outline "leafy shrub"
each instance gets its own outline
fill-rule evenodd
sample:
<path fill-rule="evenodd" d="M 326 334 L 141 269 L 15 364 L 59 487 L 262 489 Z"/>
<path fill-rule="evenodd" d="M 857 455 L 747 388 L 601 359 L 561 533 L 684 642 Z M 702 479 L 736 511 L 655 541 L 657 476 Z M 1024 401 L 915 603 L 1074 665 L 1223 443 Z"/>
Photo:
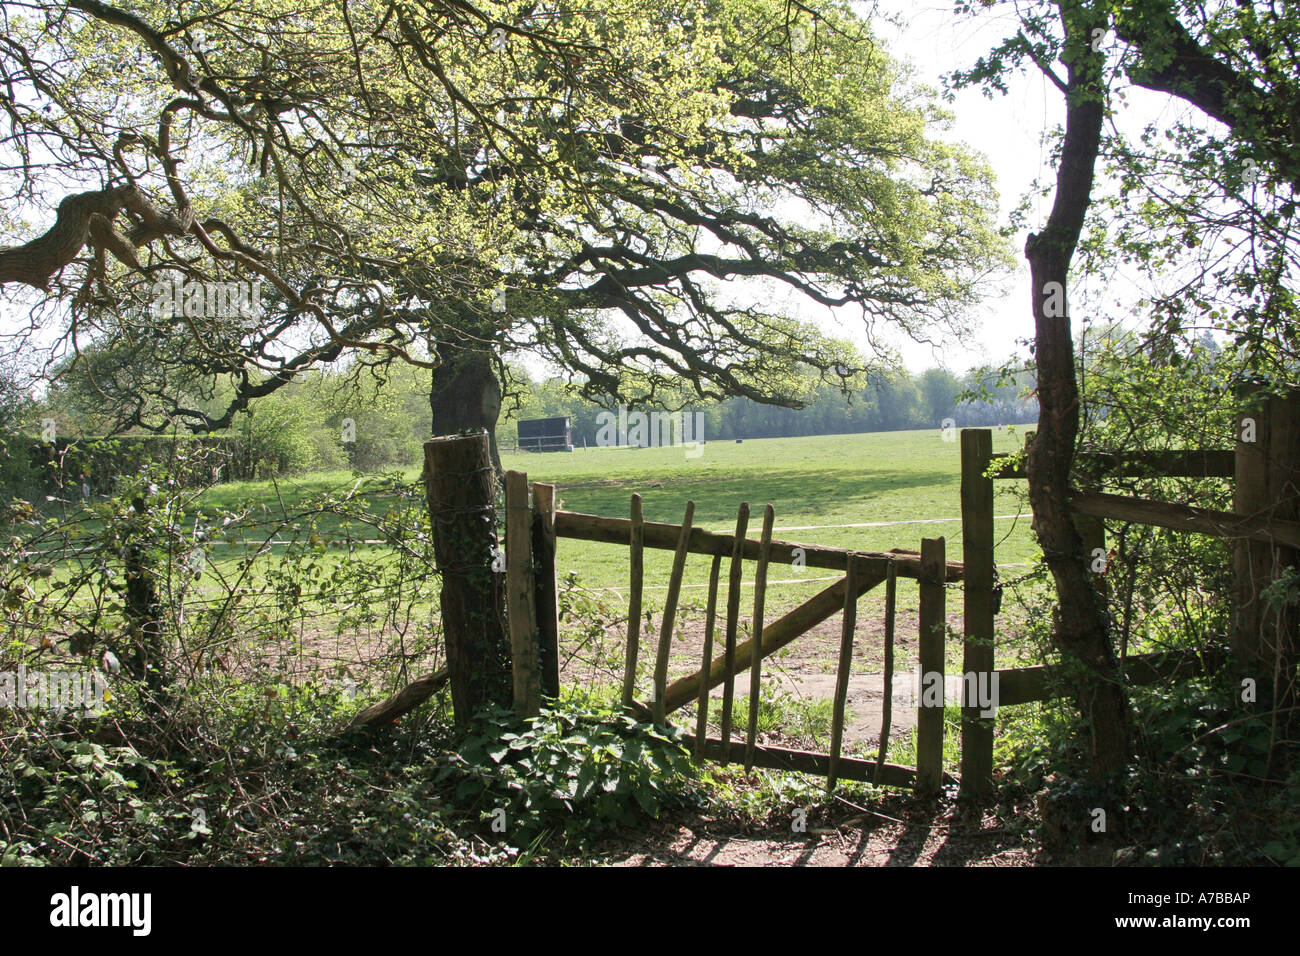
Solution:
<path fill-rule="evenodd" d="M 568 836 L 585 838 L 615 826 L 634 824 L 645 814 L 657 818 L 662 808 L 683 805 L 693 798 L 689 782 L 695 771 L 678 733 L 639 722 L 614 710 L 588 705 L 579 698 L 543 709 L 539 716 L 521 724 L 510 711 L 487 710 L 459 748 L 458 759 L 441 773 L 444 779 L 461 778 L 454 789 L 458 804 L 471 800 L 486 821 L 500 820 L 510 833 L 529 840 L 552 828 L 563 828 Z"/>

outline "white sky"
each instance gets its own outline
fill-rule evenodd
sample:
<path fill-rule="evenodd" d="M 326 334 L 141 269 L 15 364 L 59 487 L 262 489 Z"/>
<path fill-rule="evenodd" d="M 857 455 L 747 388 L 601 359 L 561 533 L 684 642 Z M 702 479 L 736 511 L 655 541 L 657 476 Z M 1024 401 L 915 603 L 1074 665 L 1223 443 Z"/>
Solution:
<path fill-rule="evenodd" d="M 1064 101 L 1059 91 L 1037 69 L 1006 77 L 1008 93 L 988 98 L 979 88 L 962 89 L 947 108 L 954 118 L 949 138 L 985 155 L 995 173 L 1003 223 L 1037 179 L 1054 185 L 1055 170 L 1043 136 L 1064 122 Z M 885 42 L 891 55 L 912 65 L 916 82 L 942 89 L 941 78 L 955 69 L 968 68 L 1018 28 L 1012 3 L 969 17 L 955 17 L 952 4 L 901 0 L 878 0 L 858 6 L 865 16 L 873 7 L 902 21 L 897 27 L 881 17 L 872 18 L 873 29 Z M 969 344 L 947 343 L 940 349 L 918 345 L 897 334 L 891 341 L 914 372 L 937 364 L 956 372 L 983 364 L 1000 364 L 1015 354 L 1029 354 L 1022 342 L 1033 337 L 1028 267 L 1022 256 L 1027 233 L 1042 227 L 1050 211 L 1052 193 L 1034 200 L 1027 224 L 1011 241 L 1019 265 L 1014 275 L 988 289 L 977 331 Z M 1084 318 L 1126 319 L 1142 291 L 1133 277 L 1122 273 L 1106 281 L 1071 290 L 1070 300 L 1077 327 Z M 1149 122 L 1170 123 L 1175 116 L 1203 126 L 1206 120 L 1177 99 L 1127 86 L 1122 110 L 1114 117 L 1117 129 L 1134 135 Z"/>
<path fill-rule="evenodd" d="M 949 138 L 964 143 L 987 158 L 996 175 L 1002 223 L 1041 172 L 1049 174 L 1047 149 L 1042 145 L 1043 133 L 1065 118 L 1061 95 L 1038 73 L 1013 76 L 1008 79 L 1009 93 L 989 100 L 977 87 L 959 91 L 947 109 L 955 116 Z M 1007 18 L 988 13 L 973 19 L 957 19 L 951 3 L 939 5 L 898 0 L 877 0 L 880 11 L 903 19 L 898 27 L 876 17 L 872 26 L 894 57 L 910 64 L 916 81 L 940 90 L 942 76 L 957 68 L 967 68 L 1016 28 Z M 972 343 L 947 343 L 940 350 L 912 343 L 900 334 L 891 338 L 909 368 L 917 370 L 937 364 L 955 371 L 1004 360 L 1025 349 L 1016 343 L 1033 335 L 1027 266 L 1022 259 L 1015 275 L 994 287 L 982 306 L 979 327 Z M 1048 212 L 1039 204 L 1032 219 L 1040 223 Z M 1026 236 L 1018 234 L 1013 243 L 1018 257 Z"/>

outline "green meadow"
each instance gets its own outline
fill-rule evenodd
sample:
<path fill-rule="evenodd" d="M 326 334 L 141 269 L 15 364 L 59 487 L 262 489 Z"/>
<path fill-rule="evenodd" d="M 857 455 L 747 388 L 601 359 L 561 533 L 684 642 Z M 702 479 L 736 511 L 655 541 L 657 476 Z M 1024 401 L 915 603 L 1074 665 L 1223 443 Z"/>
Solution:
<path fill-rule="evenodd" d="M 561 509 L 613 517 L 627 517 L 632 493 L 641 494 L 646 520 L 679 524 L 688 501 L 695 502 L 695 526 L 731 533 L 741 501 L 750 503 L 749 537 L 759 537 L 764 506 L 773 505 L 775 539 L 879 552 L 897 548 L 918 550 L 923 537 L 945 537 L 950 560 L 961 560 L 959 443 L 931 430 L 720 442 L 653 448 L 589 448 L 570 452 L 504 454 L 503 466 L 556 486 Z M 195 494 L 186 507 L 186 526 L 201 512 L 209 528 L 221 513 L 238 510 L 251 516 L 214 535 L 204 569 L 187 592 L 197 608 L 221 605 L 248 572 L 247 558 L 272 535 L 279 541 L 252 559 L 262 582 L 293 572 L 284 543 L 313 539 L 317 569 L 309 592 L 340 574 L 350 553 L 354 571 L 378 579 L 381 569 L 396 566 L 395 552 L 372 526 L 342 523 L 334 514 L 310 515 L 319 496 L 368 487 L 366 478 L 346 472 L 328 472 L 275 480 L 223 484 Z M 629 579 L 628 547 L 560 538 L 557 573 L 574 609 L 561 620 L 563 642 L 581 657 L 587 641 L 608 675 L 624 641 Z M 1037 557 L 1022 481 L 997 481 L 996 495 L 997 560 L 1005 580 L 1020 577 Z M 695 661 L 702 635 L 710 558 L 691 554 L 686 566 L 673 647 L 673 673 Z M 769 567 L 765 617 L 770 622 L 836 581 L 835 572 L 780 563 Z M 371 599 L 357 592 L 329 602 L 310 596 L 298 611 L 302 639 L 350 641 L 351 627 L 339 615 Z M 800 673 L 829 673 L 834 669 L 839 627 L 837 616 L 780 653 Z M 643 638 L 652 646 L 670 575 L 671 550 L 646 550 Z M 410 493 L 399 503 L 391 480 L 365 492 L 365 510 L 381 515 L 394 506 L 424 510 L 418 468 L 408 468 L 400 476 Z M 864 638 L 855 654 L 879 663 L 885 588 L 877 587 L 860 601 L 859 619 Z M 909 579 L 898 583 L 898 667 L 905 670 L 915 652 L 917 586 Z M 399 588 L 409 614 L 429 622 L 436 618 L 437 582 Z M 742 631 L 747 635 L 754 608 L 754 563 L 744 567 L 741 601 Z M 1024 429 L 994 429 L 994 451 L 1013 452 L 1022 446 Z M 1001 620 L 999 644 L 1011 652 L 1019 627 L 1012 607 Z M 948 594 L 949 625 L 960 631 L 961 597 L 957 589 Z M 949 641 L 949 657 L 960 660 L 960 640 Z M 367 640 L 382 639 L 384 629 L 367 631 Z M 725 573 L 719 608 L 726 602 Z"/>
<path fill-rule="evenodd" d="M 876 552 L 899 548 L 919 550 L 921 538 L 945 536 L 950 559 L 961 559 L 959 442 L 943 440 L 938 429 L 707 443 L 693 447 L 579 449 L 572 453 L 525 453 L 502 456 L 506 469 L 525 471 L 531 480 L 554 483 L 562 509 L 608 516 L 628 516 L 631 493 L 641 493 L 646 520 L 679 524 L 688 500 L 695 501 L 694 524 L 712 531 L 732 532 L 739 503 L 750 502 L 749 536 L 758 537 L 764 505 L 771 504 L 775 511 L 774 538 Z M 573 571 L 587 588 L 627 589 L 628 553 L 625 547 L 562 539 L 557 549 L 560 575 Z M 1036 557 L 1021 481 L 998 481 L 995 515 L 1015 516 L 998 520 L 998 564 L 1023 565 Z M 775 610 L 795 605 L 829 583 L 825 569 L 771 568 L 768 607 Z M 672 554 L 654 549 L 646 554 L 646 588 L 666 585 Z M 688 590 L 702 590 L 707 582 L 709 558 L 691 556 L 684 581 Z M 1023 444 L 1023 429 L 994 430 L 994 451 L 1013 452 Z"/>
<path fill-rule="evenodd" d="M 633 492 L 642 495 L 645 520 L 679 524 L 688 500 L 695 502 L 694 525 L 714 531 L 732 532 L 740 502 L 750 503 L 749 536 L 759 536 L 764 505 L 774 506 L 774 538 L 869 551 L 919 548 L 922 537 L 945 537 L 950 559 L 961 560 L 959 442 L 943 439 L 939 429 L 721 442 L 651 448 L 580 448 L 573 452 L 521 452 L 501 456 L 505 469 L 526 472 L 530 480 L 555 484 L 561 509 L 607 516 L 627 517 Z M 200 499 L 204 509 L 232 508 L 251 500 L 268 506 L 268 520 L 319 493 L 351 488 L 358 479 L 347 472 L 329 472 L 275 481 L 230 483 L 212 488 Z M 615 605 L 627 595 L 628 548 L 561 538 L 558 548 L 559 575 L 601 594 Z M 1036 557 L 1022 481 L 998 481 L 996 487 L 997 560 L 1009 577 Z M 777 566 L 769 571 L 768 609 L 775 612 L 793 607 L 830 583 L 826 569 Z M 646 552 L 646 605 L 657 609 L 666 588 L 672 553 L 651 549 Z M 710 560 L 693 554 L 685 569 L 683 603 L 702 603 Z M 994 431 L 994 451 L 1010 452 L 1022 447 L 1024 430 L 1013 426 Z M 899 588 L 903 608 L 913 599 L 914 585 L 905 581 Z M 404 474 L 412 482 L 419 478 L 414 466 Z M 745 581 L 752 581 L 753 565 L 748 565 Z M 236 556 L 214 555 L 218 562 Z"/>

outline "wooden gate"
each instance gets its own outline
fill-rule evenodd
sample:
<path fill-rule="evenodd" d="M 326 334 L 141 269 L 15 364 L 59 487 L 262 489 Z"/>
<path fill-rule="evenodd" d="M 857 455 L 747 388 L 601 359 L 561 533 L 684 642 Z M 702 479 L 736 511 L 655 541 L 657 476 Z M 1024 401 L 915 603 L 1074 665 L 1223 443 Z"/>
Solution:
<path fill-rule="evenodd" d="M 554 486 L 534 483 L 530 504 L 526 474 L 510 471 L 506 483 L 507 535 L 507 603 L 515 665 L 516 707 L 522 713 L 536 713 L 544 683 L 551 694 L 558 691 L 558 631 L 555 560 L 558 537 L 629 547 L 630 593 L 622 701 L 629 714 L 664 725 L 672 713 L 693 701 L 697 706 L 694 733 L 686 737 L 697 759 L 823 775 L 831 788 L 841 778 L 934 792 L 942 783 L 944 651 L 947 583 L 963 580 L 963 564 L 946 560 L 944 538 L 923 540 L 921 551 L 866 552 L 772 539 L 774 508 L 764 508 L 759 537 L 748 537 L 750 505 L 740 504 L 734 534 L 713 533 L 693 525 L 694 502 L 688 502 L 681 524 L 650 523 L 643 519 L 641 495 L 632 495 L 627 519 L 556 510 Z M 843 614 L 829 754 L 757 744 L 763 660 L 836 614 Z M 858 599 L 882 583 L 885 587 L 885 661 L 882 723 L 878 755 L 874 761 L 841 755 Z M 896 581 L 901 576 L 919 581 L 919 667 L 931 692 L 918 698 L 917 768 L 886 763 L 892 713 Z M 711 557 L 703 647 L 699 669 L 669 682 L 670 649 L 686 563 L 691 554 Z M 645 548 L 672 550 L 674 555 L 659 632 L 654 643 L 653 682 L 647 699 L 638 696 L 636 678 L 641 646 Z M 843 572 L 844 577 L 769 624 L 765 618 L 768 567 L 774 562 L 792 564 L 798 557 L 805 566 Z M 741 617 L 741 587 L 745 562 L 756 564 L 750 640 L 737 644 Z M 733 739 L 735 681 L 748 673 L 749 703 L 742 740 Z M 710 690 L 723 686 L 719 737 L 707 737 Z M 723 563 L 727 562 L 727 587 L 720 653 L 715 653 Z"/>

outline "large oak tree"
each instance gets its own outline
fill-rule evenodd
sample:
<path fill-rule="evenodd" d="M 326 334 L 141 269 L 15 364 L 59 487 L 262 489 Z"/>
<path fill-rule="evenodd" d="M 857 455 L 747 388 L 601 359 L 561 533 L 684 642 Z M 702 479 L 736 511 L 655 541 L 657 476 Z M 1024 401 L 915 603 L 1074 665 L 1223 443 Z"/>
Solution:
<path fill-rule="evenodd" d="M 670 4 L 585 2 L 539 5 L 391 2 L 136 3 L 124 8 L 83 0 L 56 12 L 0 3 L 16 25 L 4 50 L 12 148 L 43 159 L 24 170 L 20 192 L 36 206 L 79 179 L 97 186 L 66 198 L 51 232 L 0 253 L 0 280 L 49 291 L 31 306 L 34 326 L 59 324 L 79 346 L 112 339 L 127 373 L 103 386 L 127 423 L 157 429 L 175 420 L 197 430 L 225 427 L 240 409 L 307 368 L 346 357 L 360 365 L 402 360 L 429 364 L 434 431 L 495 426 L 505 354 L 529 349 L 568 371 L 589 394 L 651 403 L 670 390 L 793 404 L 799 363 L 842 382 L 865 364 L 851 347 L 794 315 L 800 302 L 858 322 L 896 324 L 920 339 L 961 332 L 980 279 L 1003 263 L 988 168 L 938 136 L 944 118 L 887 57 L 865 23 L 838 3 L 812 8 L 779 0 L 679 0 Z M 149 314 L 153 283 L 175 274 L 262 279 L 268 314 L 256 326 Z M 233 385 L 233 399 L 213 409 L 213 396 Z"/>

